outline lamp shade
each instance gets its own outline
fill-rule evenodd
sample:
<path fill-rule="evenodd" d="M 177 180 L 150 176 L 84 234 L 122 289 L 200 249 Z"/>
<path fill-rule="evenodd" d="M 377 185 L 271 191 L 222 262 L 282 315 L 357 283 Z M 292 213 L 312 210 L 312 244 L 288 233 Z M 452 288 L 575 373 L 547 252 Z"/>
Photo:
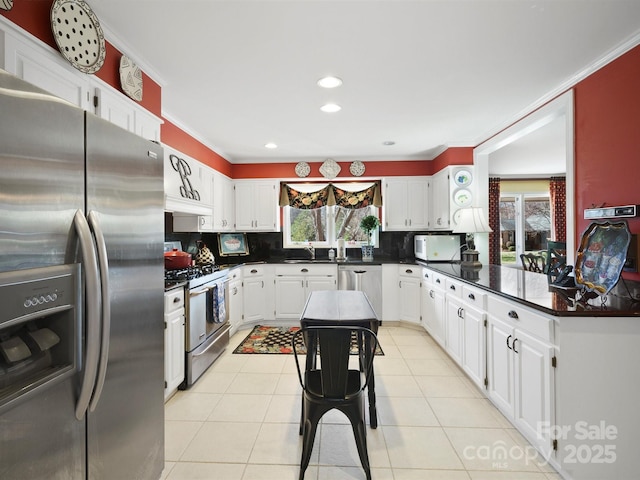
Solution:
<path fill-rule="evenodd" d="M 485 233 L 494 231 L 489 226 L 484 215 L 483 209 L 479 207 L 469 207 L 461 210 L 459 220 L 452 233 Z"/>

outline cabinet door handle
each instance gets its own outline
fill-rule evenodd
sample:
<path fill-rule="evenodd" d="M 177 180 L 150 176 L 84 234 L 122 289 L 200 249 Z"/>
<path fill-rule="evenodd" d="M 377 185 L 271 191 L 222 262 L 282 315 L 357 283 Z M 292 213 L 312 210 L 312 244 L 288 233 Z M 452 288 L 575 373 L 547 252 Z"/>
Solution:
<path fill-rule="evenodd" d="M 427 273 L 425 273 L 424 276 L 424 278 L 429 278 L 429 274 Z"/>
<path fill-rule="evenodd" d="M 434 296 L 434 291 L 432 290 L 429 291 L 429 295 L 433 300 Z"/>
<path fill-rule="evenodd" d="M 464 316 L 464 310 L 461 306 L 458 310 L 458 316 L 459 318 L 463 318 Z"/>
<path fill-rule="evenodd" d="M 403 288 L 401 286 L 401 283 L 403 282 L 399 281 L 399 288 Z"/>
<path fill-rule="evenodd" d="M 513 335 L 509 335 L 506 340 L 506 344 L 509 349 L 511 350 L 512 348 L 509 344 L 509 340 L 512 336 Z"/>
<path fill-rule="evenodd" d="M 475 300 L 475 295 L 473 293 L 469 293 L 468 296 L 469 299 L 474 300 Z"/>
<path fill-rule="evenodd" d="M 520 353 L 516 350 L 515 346 L 516 348 L 516 342 L 520 339 L 514 338 L 513 342 L 512 343 L 513 350 L 516 354 Z"/>
<path fill-rule="evenodd" d="M 508 312 L 508 314 L 509 318 L 516 319 L 518 319 L 519 318 L 517 312 L 516 312 L 513 310 L 512 310 Z"/>
<path fill-rule="evenodd" d="M 440 279 L 436 279 L 436 283 L 440 284 L 441 283 Z"/>
<path fill-rule="evenodd" d="M 450 289 L 454 291 L 456 290 L 456 289 L 455 285 L 450 285 Z"/>

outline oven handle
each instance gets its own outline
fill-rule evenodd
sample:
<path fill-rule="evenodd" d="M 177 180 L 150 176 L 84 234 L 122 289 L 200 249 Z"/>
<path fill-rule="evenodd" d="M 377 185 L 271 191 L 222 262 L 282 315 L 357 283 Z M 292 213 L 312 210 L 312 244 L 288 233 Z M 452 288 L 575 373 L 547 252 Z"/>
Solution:
<path fill-rule="evenodd" d="M 207 293 L 209 291 L 214 287 L 206 287 L 200 290 L 189 290 L 189 296 L 192 297 Z"/>

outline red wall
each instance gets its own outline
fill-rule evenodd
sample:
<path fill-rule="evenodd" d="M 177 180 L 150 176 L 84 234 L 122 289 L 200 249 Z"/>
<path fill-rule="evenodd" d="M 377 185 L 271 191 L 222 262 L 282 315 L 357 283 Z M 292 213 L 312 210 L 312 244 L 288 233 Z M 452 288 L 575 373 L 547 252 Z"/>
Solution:
<path fill-rule="evenodd" d="M 189 135 L 166 119 L 164 119 L 164 123 L 161 127 L 161 138 L 163 143 L 172 147 L 206 164 L 225 175 L 233 178 L 232 173 L 232 166 L 228 161 L 206 146 Z"/>
<path fill-rule="evenodd" d="M 590 222 L 583 219 L 583 210 L 594 205 L 617 205 L 640 204 L 640 46 L 638 46 L 575 85 L 575 174 L 576 232 L 578 241 Z M 633 218 L 628 221 L 632 233 L 640 233 L 640 218 Z M 625 278 L 640 280 L 640 274 L 624 273 Z"/>

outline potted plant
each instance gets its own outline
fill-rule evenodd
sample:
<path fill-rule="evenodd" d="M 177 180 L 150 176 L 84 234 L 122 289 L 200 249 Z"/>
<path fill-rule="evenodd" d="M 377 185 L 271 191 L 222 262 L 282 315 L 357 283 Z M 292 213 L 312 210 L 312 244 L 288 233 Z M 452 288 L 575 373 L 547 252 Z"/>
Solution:
<path fill-rule="evenodd" d="M 372 215 L 368 215 L 363 217 L 360 223 L 360 228 L 365 231 L 368 237 L 368 242 L 366 246 L 364 244 L 362 247 L 362 261 L 373 261 L 373 245 L 371 245 L 371 237 L 372 233 L 380 224 L 377 216 Z"/>

